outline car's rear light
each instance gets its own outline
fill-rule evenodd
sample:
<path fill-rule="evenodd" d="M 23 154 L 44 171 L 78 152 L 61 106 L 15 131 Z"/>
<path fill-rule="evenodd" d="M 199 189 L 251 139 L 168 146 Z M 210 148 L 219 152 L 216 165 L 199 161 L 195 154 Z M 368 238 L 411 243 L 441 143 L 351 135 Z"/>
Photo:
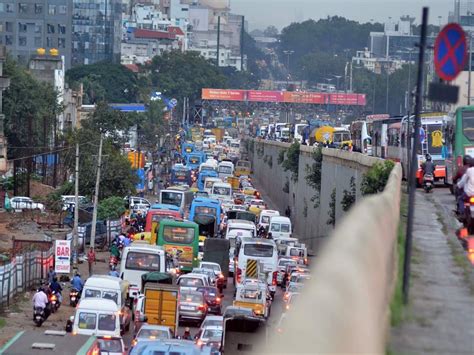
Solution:
<path fill-rule="evenodd" d="M 216 300 L 217 303 L 220 303 L 221 302 L 221 298 L 219 297 L 217 297 Z"/>
<path fill-rule="evenodd" d="M 277 285 L 277 279 L 278 273 L 276 270 L 274 273 L 273 271 L 272 281 L 272 285 Z"/>
<path fill-rule="evenodd" d="M 240 283 L 241 282 L 242 270 L 243 269 L 237 268 L 237 276 L 236 274 L 237 283 Z"/>
<path fill-rule="evenodd" d="M 474 197 L 470 197 L 469 200 L 469 202 L 471 205 L 474 204 Z"/>
<path fill-rule="evenodd" d="M 200 305 L 198 308 L 198 310 L 203 311 L 207 310 L 206 309 L 206 306 L 204 305 Z"/>
<path fill-rule="evenodd" d="M 224 279 L 224 275 L 221 273 L 220 272 L 219 277 L 220 279 Z"/>

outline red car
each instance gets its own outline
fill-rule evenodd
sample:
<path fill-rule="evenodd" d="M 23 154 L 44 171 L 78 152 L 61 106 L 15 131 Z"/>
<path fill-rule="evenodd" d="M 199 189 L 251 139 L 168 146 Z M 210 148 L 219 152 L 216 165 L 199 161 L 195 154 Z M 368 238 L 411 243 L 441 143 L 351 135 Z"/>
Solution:
<path fill-rule="evenodd" d="M 216 314 L 217 315 L 221 315 L 222 313 L 222 299 L 217 288 L 215 287 L 207 286 L 209 287 L 199 287 L 198 286 L 197 291 L 202 293 L 204 295 L 204 299 L 208 307 L 208 313 Z"/>

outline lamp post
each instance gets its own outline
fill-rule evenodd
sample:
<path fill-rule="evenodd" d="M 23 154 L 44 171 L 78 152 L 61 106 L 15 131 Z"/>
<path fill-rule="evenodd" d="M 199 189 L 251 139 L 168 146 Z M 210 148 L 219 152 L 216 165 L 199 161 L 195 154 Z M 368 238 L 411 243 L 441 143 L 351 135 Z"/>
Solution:
<path fill-rule="evenodd" d="M 287 57 L 287 73 L 288 71 L 287 80 L 287 89 L 289 85 L 290 69 L 290 55 L 291 55 L 295 52 L 292 50 L 284 50 L 283 52 Z"/>
<path fill-rule="evenodd" d="M 342 79 L 342 76 L 341 75 L 337 75 L 331 74 L 332 76 L 336 78 L 336 91 L 338 90 L 339 86 L 339 81 L 341 77 Z"/>

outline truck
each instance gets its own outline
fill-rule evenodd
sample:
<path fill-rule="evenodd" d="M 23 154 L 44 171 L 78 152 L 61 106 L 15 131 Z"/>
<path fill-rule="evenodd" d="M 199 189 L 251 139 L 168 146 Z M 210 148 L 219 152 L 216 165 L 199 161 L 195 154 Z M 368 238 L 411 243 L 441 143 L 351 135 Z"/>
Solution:
<path fill-rule="evenodd" d="M 229 274 L 229 259 L 230 241 L 226 239 L 214 238 L 207 238 L 204 242 L 204 246 L 203 261 L 212 262 L 218 263 L 225 278 L 224 285 L 226 285 Z"/>
<path fill-rule="evenodd" d="M 218 142 L 222 142 L 225 132 L 226 131 L 222 128 L 214 128 L 211 130 L 213 134 L 216 138 L 217 143 Z"/>
<path fill-rule="evenodd" d="M 161 283 L 168 280 L 164 273 L 162 279 L 155 281 L 151 278 L 160 278 L 160 275 L 155 275 L 152 277 L 148 274 L 147 275 L 148 280 L 144 280 L 142 275 L 142 283 L 144 298 L 144 313 L 148 324 L 168 326 L 174 336 L 177 336 L 178 329 L 179 313 L 178 303 L 179 297 L 179 286 L 166 283 Z M 160 273 L 152 273 L 155 274 L 162 274 Z"/>

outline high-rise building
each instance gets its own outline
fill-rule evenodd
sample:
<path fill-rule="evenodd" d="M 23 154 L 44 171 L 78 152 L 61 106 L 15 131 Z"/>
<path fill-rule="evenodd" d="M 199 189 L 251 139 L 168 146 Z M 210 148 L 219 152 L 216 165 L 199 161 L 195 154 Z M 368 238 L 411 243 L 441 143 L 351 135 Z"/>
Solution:
<path fill-rule="evenodd" d="M 6 46 L 8 52 L 19 62 L 23 64 L 27 64 L 38 48 L 45 48 L 48 53 L 50 49 L 57 49 L 60 56 L 64 56 L 66 68 L 70 68 L 71 58 L 72 0 L 0 0 L 0 43 Z"/>
<path fill-rule="evenodd" d="M 72 65 L 90 64 L 102 61 L 120 62 L 120 48 L 122 32 L 122 0 L 72 0 L 73 4 L 72 15 Z"/>

